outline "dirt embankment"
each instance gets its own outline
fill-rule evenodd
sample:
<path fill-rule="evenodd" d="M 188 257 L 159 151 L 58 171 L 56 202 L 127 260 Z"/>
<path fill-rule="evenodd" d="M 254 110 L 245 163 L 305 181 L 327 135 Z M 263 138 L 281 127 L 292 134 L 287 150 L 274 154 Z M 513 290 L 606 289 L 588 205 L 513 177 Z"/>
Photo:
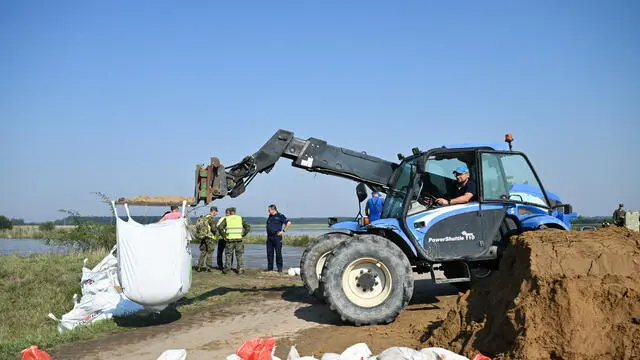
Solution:
<path fill-rule="evenodd" d="M 548 231 L 527 233 L 511 239 L 511 246 L 505 251 L 500 271 L 461 296 L 440 327 L 433 331 L 432 336 L 425 345 L 445 347 L 470 357 L 478 351 L 495 359 L 625 359 L 640 358 L 640 234 L 624 228 L 611 228 L 594 231 Z"/>

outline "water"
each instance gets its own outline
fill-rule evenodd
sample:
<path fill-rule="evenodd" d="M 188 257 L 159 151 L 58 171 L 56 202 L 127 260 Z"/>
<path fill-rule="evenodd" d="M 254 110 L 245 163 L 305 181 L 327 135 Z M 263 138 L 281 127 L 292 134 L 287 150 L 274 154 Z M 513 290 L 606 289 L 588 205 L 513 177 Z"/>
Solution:
<path fill-rule="evenodd" d="M 327 232 L 332 229 L 325 227 L 323 228 L 291 228 L 284 233 L 289 236 L 300 236 L 304 235 L 313 236 L 318 236 L 323 234 Z M 252 225 L 252 229 L 248 235 L 261 236 L 266 236 L 266 231 L 264 228 L 264 226 Z"/>
<path fill-rule="evenodd" d="M 65 254 L 71 252 L 68 248 L 57 246 L 47 246 L 43 240 L 35 239 L 10 239 L 0 238 L 0 255 L 11 255 L 16 254 L 26 256 L 32 254 Z M 245 251 L 244 258 L 246 267 L 254 269 L 266 269 L 267 265 L 266 254 L 266 245 L 262 244 L 245 244 Z M 282 250 L 284 266 L 285 270 L 291 267 L 299 267 L 301 255 L 304 250 L 303 247 L 283 246 Z M 199 248 L 198 244 L 189 244 L 192 255 L 192 264 L 196 264 L 200 254 Z M 214 250 L 213 259 L 213 264 L 216 265 L 216 253 Z"/>

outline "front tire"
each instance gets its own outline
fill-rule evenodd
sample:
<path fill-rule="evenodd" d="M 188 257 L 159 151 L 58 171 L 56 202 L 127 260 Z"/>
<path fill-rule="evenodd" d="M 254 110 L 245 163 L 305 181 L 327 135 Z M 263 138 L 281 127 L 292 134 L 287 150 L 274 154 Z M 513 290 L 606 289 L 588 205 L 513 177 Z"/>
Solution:
<path fill-rule="evenodd" d="M 326 259 L 337 246 L 351 238 L 349 235 L 340 233 L 329 233 L 318 237 L 307 246 L 301 257 L 300 270 L 301 278 L 310 295 L 312 295 L 321 300 L 324 299 L 320 285 L 319 278 L 320 280 Z"/>
<path fill-rule="evenodd" d="M 399 247 L 384 237 L 366 234 L 357 236 L 347 242 L 343 242 L 326 261 L 321 281 L 324 291 L 324 296 L 331 309 L 340 314 L 342 320 L 355 324 L 356 326 L 365 325 L 386 324 L 394 321 L 397 317 L 407 306 L 413 294 L 413 273 L 409 260 Z"/>

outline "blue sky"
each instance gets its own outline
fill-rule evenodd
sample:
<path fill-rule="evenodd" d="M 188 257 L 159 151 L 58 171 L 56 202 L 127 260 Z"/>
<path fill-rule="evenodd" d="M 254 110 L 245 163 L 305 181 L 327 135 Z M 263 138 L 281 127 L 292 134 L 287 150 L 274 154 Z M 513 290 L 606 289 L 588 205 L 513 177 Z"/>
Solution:
<path fill-rule="evenodd" d="M 141 195 L 192 195 L 195 163 L 206 163 L 213 155 L 228 165 L 257 150 L 278 129 L 292 130 L 300 138 L 317 137 L 338 145 L 393 160 L 398 152 L 409 153 L 412 147 L 428 148 L 456 142 L 501 141 L 505 133 L 514 133 L 514 147 L 527 153 L 546 185 L 583 215 L 609 215 L 620 201 L 632 209 L 640 209 L 638 157 L 640 128 L 640 2 L 630 1 L 554 1 L 429 2 L 246 2 L 242 3 L 141 1 L 75 2 L 4 1 L 0 5 L 0 151 L 0 214 L 40 222 L 63 217 L 56 209 L 74 209 L 85 215 L 108 215 L 108 209 L 90 192 L 101 191 L 114 198 Z M 349 216 L 357 214 L 354 182 L 295 169 L 283 158 L 271 173 L 258 176 L 241 198 L 219 200 L 219 207 L 236 206 L 241 215 L 265 215 L 266 204 L 276 203 L 287 216 Z M 166 209 L 135 207 L 134 213 L 156 215 Z"/>

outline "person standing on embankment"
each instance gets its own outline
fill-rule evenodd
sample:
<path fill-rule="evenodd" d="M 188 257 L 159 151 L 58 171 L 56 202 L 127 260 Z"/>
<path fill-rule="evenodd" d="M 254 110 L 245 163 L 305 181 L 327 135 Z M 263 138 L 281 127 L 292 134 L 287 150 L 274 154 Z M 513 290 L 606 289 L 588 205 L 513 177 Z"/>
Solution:
<path fill-rule="evenodd" d="M 282 244 L 282 239 L 285 231 L 288 230 L 291 225 L 291 221 L 283 214 L 278 211 L 276 205 L 272 204 L 268 206 L 269 216 L 267 220 L 266 227 L 267 238 L 266 245 L 268 266 L 267 267 L 267 271 L 273 271 L 274 267 L 274 251 L 275 253 L 275 259 L 277 271 L 282 273 L 283 269 Z"/>

